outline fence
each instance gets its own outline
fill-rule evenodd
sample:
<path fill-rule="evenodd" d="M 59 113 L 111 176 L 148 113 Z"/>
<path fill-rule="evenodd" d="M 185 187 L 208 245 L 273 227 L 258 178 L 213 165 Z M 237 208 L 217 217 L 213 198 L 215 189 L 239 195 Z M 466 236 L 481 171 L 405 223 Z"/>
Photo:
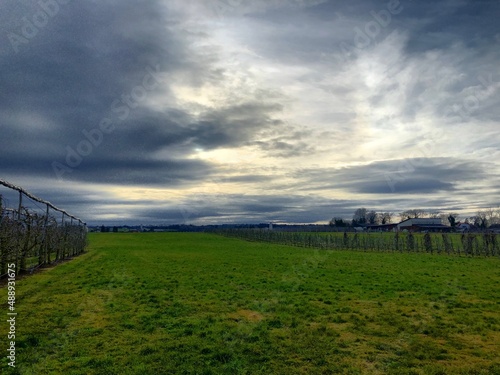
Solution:
<path fill-rule="evenodd" d="M 36 197 L 21 188 L 0 179 L 0 187 L 5 187 L 7 193 L 16 198 L 16 204 L 8 204 L 4 196 L 0 193 L 0 279 L 7 274 L 7 264 L 14 264 L 17 272 L 32 272 L 39 267 L 53 263 L 81 254 L 85 250 L 87 229 L 86 225 L 83 221 L 48 202 Z"/>
<path fill-rule="evenodd" d="M 402 233 L 398 232 L 390 233 L 334 233 L 330 234 L 322 233 L 295 233 L 265 230 L 245 229 L 224 229 L 215 232 L 225 236 L 240 238 L 246 240 L 268 242 L 310 248 L 367 251 L 394 252 L 409 252 L 413 253 L 422 252 L 436 254 L 475 256 L 500 256 L 500 242 L 496 234 L 487 232 L 481 233 L 452 234 L 444 233 L 423 234 L 417 233 Z"/>

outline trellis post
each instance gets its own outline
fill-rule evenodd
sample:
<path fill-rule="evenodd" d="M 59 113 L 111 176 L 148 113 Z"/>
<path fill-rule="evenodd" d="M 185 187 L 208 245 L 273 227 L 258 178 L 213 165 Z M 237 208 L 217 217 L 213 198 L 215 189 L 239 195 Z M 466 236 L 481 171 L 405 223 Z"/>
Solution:
<path fill-rule="evenodd" d="M 48 235 L 48 226 L 49 210 L 49 206 L 50 205 L 46 204 L 46 212 L 44 220 L 44 224 L 42 242 L 40 246 L 39 255 L 38 265 L 42 265 L 47 259 L 48 247 L 48 243 L 47 239 Z"/>
<path fill-rule="evenodd" d="M 23 194 L 22 192 L 19 192 L 19 200 L 18 215 L 18 219 L 20 222 L 21 218 L 22 202 Z"/>
<path fill-rule="evenodd" d="M 20 269 L 19 260 L 20 240 L 20 236 L 17 240 L 18 240 L 18 243 L 16 247 L 15 254 L 15 265 L 16 271 L 17 273 Z M 23 195 L 22 191 L 19 191 L 19 200 L 18 213 L 17 218 L 19 224 L 21 221 L 22 201 Z"/>

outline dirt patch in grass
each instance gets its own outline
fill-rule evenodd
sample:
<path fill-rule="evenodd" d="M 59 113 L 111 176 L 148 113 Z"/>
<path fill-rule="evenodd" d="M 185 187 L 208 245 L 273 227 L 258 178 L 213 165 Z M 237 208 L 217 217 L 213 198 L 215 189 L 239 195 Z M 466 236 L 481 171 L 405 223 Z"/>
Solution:
<path fill-rule="evenodd" d="M 263 320 L 264 316 L 258 312 L 255 311 L 242 309 L 243 310 L 238 310 L 237 312 L 229 314 L 228 317 L 233 320 L 238 321 L 244 320 L 252 322 L 259 322 Z"/>

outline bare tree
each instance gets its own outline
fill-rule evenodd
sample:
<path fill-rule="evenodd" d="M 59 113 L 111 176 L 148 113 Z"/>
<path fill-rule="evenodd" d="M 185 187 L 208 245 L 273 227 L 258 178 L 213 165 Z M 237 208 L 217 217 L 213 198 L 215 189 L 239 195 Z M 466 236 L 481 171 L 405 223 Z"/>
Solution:
<path fill-rule="evenodd" d="M 382 212 L 384 213 L 379 213 L 379 217 L 380 217 L 381 224 L 390 224 L 392 223 L 392 219 L 394 215 L 392 212 Z"/>
<path fill-rule="evenodd" d="M 421 218 L 426 216 L 427 214 L 425 210 L 421 209 L 411 209 L 404 211 L 399 214 L 401 218 L 402 221 L 407 219 L 416 218 Z"/>
<path fill-rule="evenodd" d="M 473 217 L 474 219 L 474 225 L 475 225 L 483 229 L 487 228 L 488 224 L 488 214 L 486 211 L 482 210 L 481 210 L 476 213 L 477 214 Z"/>
<path fill-rule="evenodd" d="M 432 211 L 434 212 L 429 212 L 428 215 L 429 218 L 441 218 L 441 212 L 437 211 Z"/>
<path fill-rule="evenodd" d="M 500 209 L 489 208 L 485 210 L 486 216 L 487 216 L 488 224 L 491 225 L 500 223 L 500 217 L 499 212 L 500 214 Z"/>
<path fill-rule="evenodd" d="M 415 209 L 411 210 L 414 216 L 414 218 L 423 218 L 429 215 L 425 210 L 421 209 Z"/>
<path fill-rule="evenodd" d="M 367 214 L 368 210 L 365 208 L 357 208 L 353 216 L 353 225 L 360 224 L 365 224 L 367 221 Z"/>
<path fill-rule="evenodd" d="M 450 212 L 452 213 L 447 213 L 442 216 L 445 216 L 447 221 L 451 227 L 455 227 L 458 221 L 459 216 L 458 213 L 456 213 Z"/>
<path fill-rule="evenodd" d="M 369 224 L 377 224 L 378 222 L 378 214 L 376 211 L 372 210 L 366 213 L 366 219 Z"/>
<path fill-rule="evenodd" d="M 334 227 L 343 227 L 347 226 L 347 224 L 344 220 L 344 219 L 339 217 L 335 217 L 331 219 L 329 223 L 329 226 Z"/>

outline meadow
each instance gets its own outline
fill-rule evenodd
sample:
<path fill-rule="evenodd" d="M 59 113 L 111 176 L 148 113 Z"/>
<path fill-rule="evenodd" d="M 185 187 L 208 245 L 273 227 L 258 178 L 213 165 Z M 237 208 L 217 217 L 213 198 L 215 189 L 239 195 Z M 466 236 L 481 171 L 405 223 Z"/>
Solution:
<path fill-rule="evenodd" d="M 5 356 L 1 360 L 2 373 L 14 374 L 268 374 L 500 374 L 500 260 L 496 257 L 470 257 L 417 253 L 395 253 L 308 249 L 261 242 L 250 242 L 211 234 L 165 233 L 129 234 L 104 233 L 89 235 L 89 251 L 71 261 L 22 279 L 17 282 L 17 367 L 9 370 Z M 1 291 L 2 311 L 7 311 L 7 293 L 4 286 Z M 8 332 L 6 319 L 1 320 L 0 332 Z M 6 347 L 6 336 L 0 342 Z"/>

